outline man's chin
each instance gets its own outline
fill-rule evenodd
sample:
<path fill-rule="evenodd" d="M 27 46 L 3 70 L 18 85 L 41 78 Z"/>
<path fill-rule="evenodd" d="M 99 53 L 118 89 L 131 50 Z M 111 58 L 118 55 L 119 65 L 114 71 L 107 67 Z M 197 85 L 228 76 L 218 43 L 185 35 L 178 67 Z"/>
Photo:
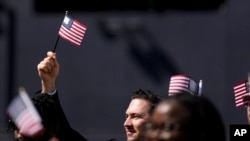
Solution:
<path fill-rule="evenodd" d="M 129 136 L 128 138 L 127 136 L 127 141 L 136 141 L 137 140 L 136 137 Z"/>

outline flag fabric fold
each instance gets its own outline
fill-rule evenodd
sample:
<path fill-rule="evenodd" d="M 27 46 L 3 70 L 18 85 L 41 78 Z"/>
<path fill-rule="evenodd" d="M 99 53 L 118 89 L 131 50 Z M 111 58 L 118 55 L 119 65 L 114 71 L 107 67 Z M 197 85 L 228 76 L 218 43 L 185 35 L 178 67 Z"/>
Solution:
<path fill-rule="evenodd" d="M 61 38 L 69 42 L 78 47 L 80 46 L 83 39 L 85 33 L 87 29 L 87 26 L 77 20 L 72 18 L 66 14 L 60 27 L 58 34 Z"/>
<path fill-rule="evenodd" d="M 174 75 L 170 77 L 169 89 L 168 94 L 169 96 L 174 95 L 176 94 L 184 91 L 185 92 L 189 92 L 191 94 L 199 96 L 201 93 L 202 81 L 199 82 L 201 83 L 198 83 L 192 78 L 188 76 L 180 74 L 181 75 Z"/>
<path fill-rule="evenodd" d="M 239 108 L 245 106 L 247 103 L 248 105 L 249 99 L 250 98 L 245 98 L 243 97 L 248 96 L 249 90 L 249 85 L 247 81 L 243 81 L 245 82 L 241 82 L 237 84 L 235 84 L 233 88 L 234 90 L 235 104 L 236 108 Z"/>
<path fill-rule="evenodd" d="M 32 102 L 25 90 L 22 88 L 20 88 L 19 93 L 10 103 L 7 108 L 7 113 L 11 119 L 15 124 L 21 133 L 26 136 L 34 136 L 41 132 L 42 131 L 44 127 L 43 127 L 41 118 L 35 107 Z"/>

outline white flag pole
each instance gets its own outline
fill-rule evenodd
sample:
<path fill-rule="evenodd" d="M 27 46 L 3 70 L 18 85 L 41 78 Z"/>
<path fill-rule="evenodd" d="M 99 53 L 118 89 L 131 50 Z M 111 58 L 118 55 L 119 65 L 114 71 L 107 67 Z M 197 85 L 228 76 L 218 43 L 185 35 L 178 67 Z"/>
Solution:
<path fill-rule="evenodd" d="M 199 84 L 198 95 L 199 97 L 202 93 L 202 85 L 203 81 L 201 80 L 200 79 Z"/>

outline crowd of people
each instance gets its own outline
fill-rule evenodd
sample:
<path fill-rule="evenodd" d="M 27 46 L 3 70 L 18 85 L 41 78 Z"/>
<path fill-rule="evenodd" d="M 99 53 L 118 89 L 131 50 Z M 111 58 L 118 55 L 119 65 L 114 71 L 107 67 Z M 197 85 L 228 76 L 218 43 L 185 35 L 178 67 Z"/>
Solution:
<path fill-rule="evenodd" d="M 131 95 L 131 100 L 125 112 L 124 130 L 128 141 L 206 141 L 215 140 L 226 141 L 226 135 L 223 121 L 219 112 L 213 104 L 207 98 L 202 95 L 198 96 L 192 94 L 184 91 L 179 92 L 174 95 L 162 97 L 149 90 L 137 89 Z M 59 93 L 56 84 L 57 77 L 59 73 L 60 67 L 59 63 L 56 57 L 56 53 L 49 51 L 44 59 L 37 65 L 38 75 L 41 80 L 41 90 L 32 95 L 31 99 L 42 118 L 42 122 L 45 128 L 43 132 L 37 136 L 29 137 L 23 135 L 15 125 L 15 121 L 10 120 L 14 133 L 15 140 L 20 141 L 88 141 L 85 137 L 72 128 L 65 115 L 59 100 Z M 250 107 L 248 110 L 248 117 L 250 117 Z"/>

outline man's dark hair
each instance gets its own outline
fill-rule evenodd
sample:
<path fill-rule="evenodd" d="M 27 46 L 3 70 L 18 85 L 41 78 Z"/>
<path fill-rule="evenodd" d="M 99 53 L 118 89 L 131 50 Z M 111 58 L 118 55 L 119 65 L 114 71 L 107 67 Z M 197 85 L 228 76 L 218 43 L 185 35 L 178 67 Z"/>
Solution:
<path fill-rule="evenodd" d="M 33 103 L 36 108 L 42 119 L 42 122 L 45 128 L 46 129 L 44 134 L 41 140 L 45 140 L 49 139 L 49 133 L 51 132 L 55 132 L 53 133 L 58 134 L 59 130 L 61 130 L 60 125 L 60 119 L 59 114 L 60 114 L 59 110 L 59 106 L 57 102 L 53 99 L 53 97 L 47 94 L 36 94 L 31 96 L 31 99 Z"/>
<path fill-rule="evenodd" d="M 58 105 L 52 97 L 53 96 L 51 96 L 47 94 L 37 94 L 32 97 L 31 96 L 34 105 L 41 116 L 42 117 L 42 121 L 45 126 L 50 125 L 56 124 L 57 120 L 59 119 L 58 115 L 59 111 L 58 113 L 59 106 Z"/>
<path fill-rule="evenodd" d="M 132 93 L 131 100 L 136 99 L 136 98 L 139 99 L 144 99 L 150 102 L 151 106 L 150 110 L 150 114 L 156 106 L 161 100 L 162 98 L 160 96 L 149 90 L 145 90 L 139 89 L 137 90 Z"/>

